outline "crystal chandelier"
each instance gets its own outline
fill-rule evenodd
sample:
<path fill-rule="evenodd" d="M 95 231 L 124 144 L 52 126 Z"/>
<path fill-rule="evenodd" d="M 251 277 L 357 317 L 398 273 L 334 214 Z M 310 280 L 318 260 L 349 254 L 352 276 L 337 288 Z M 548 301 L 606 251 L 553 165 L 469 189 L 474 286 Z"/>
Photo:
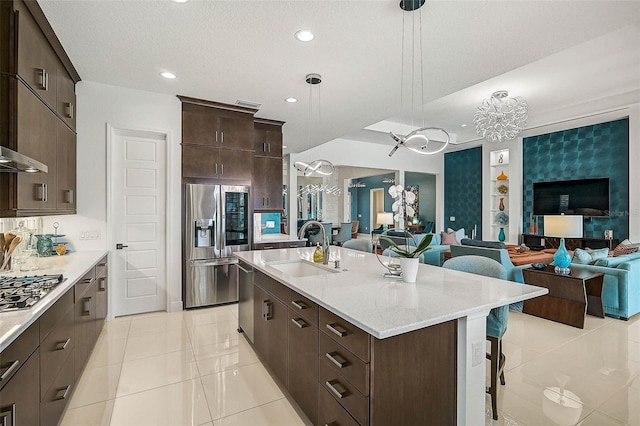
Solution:
<path fill-rule="evenodd" d="M 437 127 L 424 127 L 424 84 L 422 54 L 422 16 L 420 10 L 413 15 L 412 39 L 411 44 L 412 49 L 411 56 L 411 76 L 410 88 L 412 96 L 411 101 L 412 117 L 413 119 L 413 105 L 414 107 L 413 95 L 418 89 L 421 92 L 420 101 L 423 122 L 421 127 L 404 136 L 390 131 L 390 136 L 396 144 L 389 154 L 390 158 L 401 147 L 407 148 L 414 152 L 421 154 L 430 155 L 436 154 L 441 152 L 446 148 L 450 141 L 450 136 L 444 129 Z M 401 0 L 399 5 L 403 12 L 413 12 L 421 8 L 424 4 L 426 0 Z M 404 85 L 404 63 L 405 13 L 403 13 L 402 44 L 402 55 L 401 59 L 402 63 L 401 78 L 401 111 L 403 106 L 402 101 Z M 418 44 L 419 66 L 419 84 L 414 77 L 415 73 L 415 59 L 416 53 L 413 51 L 416 44 Z M 418 32 L 414 31 L 416 26 L 416 18 L 418 21 Z"/>
<path fill-rule="evenodd" d="M 294 167 L 306 177 L 313 176 L 330 176 L 334 171 L 334 165 L 328 160 L 319 159 L 311 162 L 312 163 L 307 163 L 300 161 L 295 162 Z M 308 149 L 310 148 L 311 132 L 312 102 L 312 86 L 320 84 L 322 80 L 320 74 L 311 73 L 306 76 L 305 80 L 309 85 L 309 115 L 308 138 Z M 318 111 L 319 109 L 319 92 L 318 94 Z"/>
<path fill-rule="evenodd" d="M 475 124 L 477 134 L 490 142 L 500 142 L 515 139 L 518 134 L 524 129 L 528 115 L 528 106 L 526 101 L 522 97 L 508 98 L 508 92 L 503 90 L 495 92 L 489 98 L 482 101 L 474 115 L 473 120 Z"/>

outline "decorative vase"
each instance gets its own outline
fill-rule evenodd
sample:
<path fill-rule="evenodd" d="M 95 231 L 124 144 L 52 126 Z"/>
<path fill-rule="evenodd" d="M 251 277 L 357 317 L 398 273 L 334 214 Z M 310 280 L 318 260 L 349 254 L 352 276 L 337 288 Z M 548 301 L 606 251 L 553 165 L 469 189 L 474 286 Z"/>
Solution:
<path fill-rule="evenodd" d="M 504 211 L 505 207 L 504 200 L 504 198 L 500 198 L 499 203 L 499 209 L 500 211 Z"/>
<path fill-rule="evenodd" d="M 402 278 L 404 282 L 409 283 L 414 283 L 417 277 L 419 262 L 419 258 L 400 258 L 399 260 L 402 272 Z"/>
<path fill-rule="evenodd" d="M 571 264 L 572 255 L 566 250 L 564 238 L 561 237 L 559 247 L 553 256 L 555 267 L 555 273 L 566 274 L 570 273 L 569 267 Z"/>
<path fill-rule="evenodd" d="M 37 252 L 39 257 L 46 257 L 51 256 L 53 248 L 53 243 L 51 238 L 47 235 L 36 235 L 37 240 L 36 247 Z"/>
<path fill-rule="evenodd" d="M 498 238 L 499 241 L 504 242 L 506 238 L 505 231 L 504 233 L 504 228 L 501 227 L 499 231 Z"/>

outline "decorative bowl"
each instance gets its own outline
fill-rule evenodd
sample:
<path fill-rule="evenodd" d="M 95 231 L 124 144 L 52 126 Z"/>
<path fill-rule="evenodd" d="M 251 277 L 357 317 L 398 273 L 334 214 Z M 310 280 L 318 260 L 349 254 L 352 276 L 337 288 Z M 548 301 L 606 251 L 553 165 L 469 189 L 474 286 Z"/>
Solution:
<path fill-rule="evenodd" d="M 543 270 L 547 265 L 548 264 L 538 263 L 534 263 L 531 265 L 534 269 L 539 270 Z"/>

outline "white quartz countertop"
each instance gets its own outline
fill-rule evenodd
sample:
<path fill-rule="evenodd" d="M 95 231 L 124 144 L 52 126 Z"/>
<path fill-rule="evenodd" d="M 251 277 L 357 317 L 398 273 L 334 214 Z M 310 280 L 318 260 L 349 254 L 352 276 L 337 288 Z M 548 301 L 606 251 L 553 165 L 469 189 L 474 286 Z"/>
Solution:
<path fill-rule="evenodd" d="M 296 241 L 294 242 L 302 241 L 306 241 L 306 239 L 299 239 L 297 235 L 291 235 L 278 233 L 276 234 L 263 234 L 258 236 L 254 240 L 255 243 L 266 243 L 279 242 L 283 242 Z"/>
<path fill-rule="evenodd" d="M 311 261 L 314 247 L 241 252 L 233 253 L 237 257 L 377 338 L 386 338 L 466 316 L 485 315 L 492 308 L 544 295 L 549 291 L 544 288 L 461 272 L 425 264 L 420 264 L 416 283 L 409 284 L 397 279 L 383 277 L 385 270 L 373 254 L 331 246 L 330 260 L 340 259 L 340 272 L 295 278 L 269 265 L 300 259 Z M 321 265 L 324 269 L 333 267 Z"/>
<path fill-rule="evenodd" d="M 88 251 L 84 252 L 74 252 L 64 256 L 54 256 L 46 258 L 40 258 L 36 260 L 39 269 L 27 272 L 12 272 L 3 275 L 14 276 L 27 276 L 57 274 L 62 274 L 66 281 L 59 284 L 30 309 L 0 313 L 0 351 L 4 350 L 11 343 L 63 295 L 103 257 L 109 252 L 106 251 Z"/>

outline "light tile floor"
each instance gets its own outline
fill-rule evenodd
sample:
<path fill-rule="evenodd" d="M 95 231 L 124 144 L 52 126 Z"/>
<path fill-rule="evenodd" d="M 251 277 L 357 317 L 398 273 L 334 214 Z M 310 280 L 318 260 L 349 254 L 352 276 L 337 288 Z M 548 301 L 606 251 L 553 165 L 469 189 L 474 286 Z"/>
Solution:
<path fill-rule="evenodd" d="M 237 304 L 219 307 L 173 313 L 156 313 L 120 318 L 107 322 L 69 404 L 61 425 L 133 425 L 208 425 L 304 425 L 309 420 L 300 416 L 262 366 L 251 348 L 237 332 Z M 640 316 L 626 322 L 609 318 L 602 319 L 588 316 L 583 330 L 511 311 L 508 330 L 504 338 L 504 350 L 507 357 L 506 386 L 500 386 L 498 399 L 499 419 L 496 423 L 490 418 L 490 401 L 487 395 L 487 425 L 563 425 L 600 426 L 640 425 Z"/>

